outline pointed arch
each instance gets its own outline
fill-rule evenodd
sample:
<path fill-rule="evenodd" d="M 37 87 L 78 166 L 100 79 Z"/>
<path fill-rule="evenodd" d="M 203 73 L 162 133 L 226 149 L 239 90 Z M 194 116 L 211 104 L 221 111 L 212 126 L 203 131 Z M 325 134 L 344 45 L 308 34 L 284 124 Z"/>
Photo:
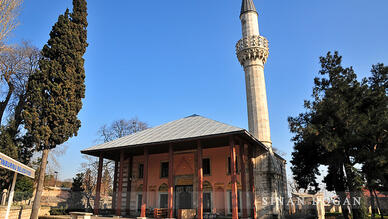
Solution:
<path fill-rule="evenodd" d="M 140 184 L 136 189 L 137 192 L 142 192 L 143 190 L 143 184 Z"/>
<path fill-rule="evenodd" d="M 231 182 L 229 182 L 226 188 L 226 190 L 231 190 L 232 189 L 232 185 Z M 237 188 L 238 190 L 242 190 L 242 186 L 237 180 Z"/>
<path fill-rule="evenodd" d="M 168 185 L 166 183 L 162 183 L 159 187 L 158 191 L 161 192 L 168 192 Z"/>
<path fill-rule="evenodd" d="M 204 191 L 210 192 L 214 189 L 213 188 L 210 182 L 208 181 L 204 181 L 203 184 L 203 191 L 206 192 Z"/>

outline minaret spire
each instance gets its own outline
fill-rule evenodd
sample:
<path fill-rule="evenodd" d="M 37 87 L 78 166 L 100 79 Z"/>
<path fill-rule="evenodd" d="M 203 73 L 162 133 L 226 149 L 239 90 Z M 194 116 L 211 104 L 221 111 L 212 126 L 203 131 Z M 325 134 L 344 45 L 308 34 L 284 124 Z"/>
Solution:
<path fill-rule="evenodd" d="M 255 187 L 260 189 L 256 190 L 253 195 L 256 214 L 251 214 L 257 219 L 284 218 L 285 206 L 281 200 L 287 196 L 285 161 L 274 154 L 272 148 L 266 90 L 264 72 L 264 66 L 267 60 L 269 52 L 268 44 L 268 40 L 259 34 L 258 14 L 252 0 L 242 0 L 242 4 L 240 18 L 242 26 L 242 39 L 237 42 L 236 49 L 237 57 L 244 69 L 245 74 L 249 132 L 267 147 L 268 151 L 257 155 L 253 154 L 253 179 Z M 265 197 L 271 200 L 271 204 L 265 204 L 261 200 Z"/>
<path fill-rule="evenodd" d="M 256 10 L 255 6 L 253 2 L 253 0 L 243 0 L 242 2 L 241 11 L 240 15 L 246 12 L 247 12 L 251 11 L 256 12 Z"/>
<path fill-rule="evenodd" d="M 264 73 L 264 64 L 266 63 L 268 55 L 268 40 L 259 34 L 258 14 L 254 5 L 253 0 L 242 0 L 242 4 L 240 18 L 242 26 L 242 39 L 236 44 L 236 52 L 239 61 L 244 68 L 245 73 L 247 101 L 249 127 L 249 131 L 259 140 L 262 142 L 272 151 L 272 144 L 270 136 L 270 131 L 268 109 Z"/>

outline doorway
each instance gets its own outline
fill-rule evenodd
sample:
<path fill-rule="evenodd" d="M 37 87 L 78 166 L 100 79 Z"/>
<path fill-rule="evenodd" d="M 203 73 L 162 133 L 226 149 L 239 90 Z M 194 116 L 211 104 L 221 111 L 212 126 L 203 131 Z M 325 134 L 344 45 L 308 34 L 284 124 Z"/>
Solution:
<path fill-rule="evenodd" d="M 186 185 L 184 186 L 175 186 L 175 202 L 176 210 L 181 209 L 192 209 L 193 203 L 193 186 L 191 185 Z"/>

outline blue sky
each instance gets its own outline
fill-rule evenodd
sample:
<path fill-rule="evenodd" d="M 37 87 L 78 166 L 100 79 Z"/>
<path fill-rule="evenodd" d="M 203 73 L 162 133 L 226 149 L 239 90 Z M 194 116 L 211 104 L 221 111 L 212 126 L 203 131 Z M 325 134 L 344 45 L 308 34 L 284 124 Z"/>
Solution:
<path fill-rule="evenodd" d="M 68 147 L 67 153 L 59 159 L 62 167 L 59 178 L 64 179 L 71 178 L 79 171 L 82 160 L 81 150 L 96 143 L 98 128 L 117 119 L 136 117 L 154 126 L 193 114 L 198 114 L 236 126 L 247 128 L 247 118 L 244 73 L 235 55 L 235 44 L 241 37 L 241 30 L 239 18 L 241 0 L 193 0 L 189 1 L 175 0 L 162 1 L 158 0 L 138 1 L 119 0 L 113 1 L 92 0 L 88 4 L 89 17 L 88 38 L 89 46 L 85 55 L 86 83 L 86 97 L 83 102 L 84 106 L 79 116 L 83 124 L 77 136 L 65 143 Z M 270 41 L 270 55 L 265 68 L 267 92 L 273 145 L 286 153 L 289 161 L 292 150 L 291 136 L 288 129 L 287 116 L 294 116 L 303 111 L 303 100 L 310 97 L 314 79 L 319 69 L 319 57 L 330 51 L 338 50 L 343 57 L 344 65 L 352 65 L 360 77 L 368 76 L 371 65 L 380 62 L 388 63 L 388 1 L 384 0 L 313 0 L 276 1 L 270 0 L 254 0 L 259 14 L 260 33 Z M 51 28 L 59 15 L 72 6 L 71 0 L 25 0 L 20 17 L 20 25 L 13 34 L 11 42 L 27 40 L 40 49 L 47 42 Z"/>

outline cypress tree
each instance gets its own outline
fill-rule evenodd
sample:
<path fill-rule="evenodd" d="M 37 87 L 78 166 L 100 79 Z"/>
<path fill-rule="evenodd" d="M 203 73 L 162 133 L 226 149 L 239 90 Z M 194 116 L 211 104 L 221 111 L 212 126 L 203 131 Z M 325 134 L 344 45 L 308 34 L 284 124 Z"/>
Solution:
<path fill-rule="evenodd" d="M 87 36 L 87 15 L 86 0 L 73 0 L 73 11 L 71 14 L 68 9 L 60 16 L 50 32 L 50 38 L 42 50 L 42 54 L 43 58 L 39 61 L 39 70 L 32 74 L 28 82 L 27 89 L 27 101 L 23 114 L 25 126 L 37 150 L 42 152 L 42 159 L 35 198 L 31 215 L 31 219 L 37 219 L 40 205 L 41 196 L 43 189 L 44 177 L 49 150 L 65 142 L 71 137 L 76 136 L 81 123 L 77 116 L 82 107 L 82 99 L 85 95 L 85 86 L 84 82 L 85 76 L 83 56 L 86 50 L 87 44 L 86 40 Z"/>

